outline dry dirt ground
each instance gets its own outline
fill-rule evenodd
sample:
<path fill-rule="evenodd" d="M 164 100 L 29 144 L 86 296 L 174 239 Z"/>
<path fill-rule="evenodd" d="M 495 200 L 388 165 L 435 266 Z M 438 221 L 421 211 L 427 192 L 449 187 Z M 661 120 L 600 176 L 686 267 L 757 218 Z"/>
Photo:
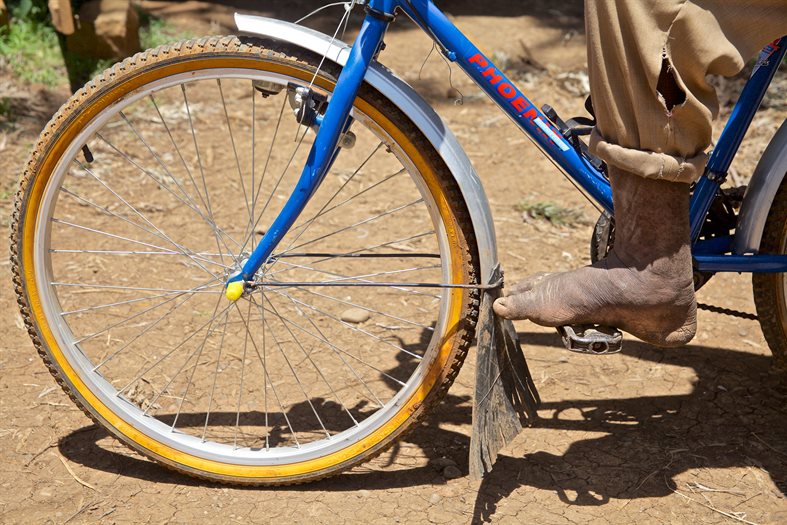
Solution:
<path fill-rule="evenodd" d="M 492 473 L 479 483 L 466 476 L 475 357 L 471 354 L 447 398 L 419 428 L 385 455 L 342 475 L 313 484 L 281 489 L 234 488 L 197 481 L 168 471 L 132 453 L 94 426 L 59 389 L 36 355 L 17 312 L 8 261 L 0 263 L 0 328 L 4 336 L 0 348 L 0 447 L 3 473 L 0 483 L 0 521 L 7 523 L 271 523 L 429 523 L 787 523 L 787 387 L 769 373 L 770 355 L 757 322 L 700 311 L 698 337 L 684 349 L 660 350 L 626 338 L 622 355 L 589 358 L 564 351 L 555 332 L 523 322 L 516 325 L 542 401 L 539 421 L 503 450 Z M 475 88 L 455 70 L 451 89 L 447 66 L 433 53 L 419 75 L 419 70 L 431 43 L 403 19 L 390 31 L 382 61 L 414 85 L 440 112 L 464 145 L 486 188 L 495 218 L 502 261 L 510 280 L 541 270 L 564 270 L 586 263 L 591 227 L 597 213 Z M 483 50 L 506 64 L 535 102 L 553 104 L 567 116 L 580 113 L 583 99 L 584 45 L 580 2 L 489 2 L 445 2 L 445 9 Z M 20 85 L 4 71 L 0 81 L 0 96 L 11 97 L 11 117 L 0 122 L 0 201 L 3 225 L 7 225 L 15 183 L 39 130 L 68 93 Z M 146 9 L 199 32 L 230 33 L 232 11 L 256 12 L 292 20 L 319 4 L 302 0 L 280 7 L 258 9 L 262 2 L 226 1 L 219 5 L 194 2 L 143 2 Z M 734 178 L 745 182 L 769 138 L 787 113 L 782 72 L 778 92 L 770 96 L 736 162 Z M 723 274 L 714 278 L 699 294 L 703 302 L 753 313 L 749 277 Z M 516 206 L 523 201 L 554 202 L 580 211 L 585 220 L 563 227 L 524 217 Z M 332 31 L 338 16 L 333 10 L 311 22 L 322 31 Z M 740 87 L 740 82 L 721 82 L 723 103 Z M 454 103 L 461 92 L 464 104 Z"/>

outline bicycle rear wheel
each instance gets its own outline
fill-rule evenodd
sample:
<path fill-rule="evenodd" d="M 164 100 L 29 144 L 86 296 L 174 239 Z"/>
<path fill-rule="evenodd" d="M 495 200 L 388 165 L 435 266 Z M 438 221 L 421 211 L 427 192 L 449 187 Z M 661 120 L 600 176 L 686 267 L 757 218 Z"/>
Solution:
<path fill-rule="evenodd" d="M 752 273 L 753 295 L 758 318 L 763 334 L 774 357 L 773 369 L 776 373 L 787 376 L 787 275 L 782 273 Z M 787 179 L 782 181 L 768 213 L 759 250 L 760 254 L 787 254 Z"/>
<path fill-rule="evenodd" d="M 296 86 L 308 86 L 329 97 L 339 69 L 328 63 L 316 74 L 319 58 L 296 47 L 265 48 L 257 41 L 226 37 L 185 42 L 136 55 L 102 74 L 70 99 L 46 127 L 29 161 L 17 196 L 12 233 L 12 260 L 20 307 L 35 345 L 59 383 L 85 412 L 127 445 L 175 469 L 206 478 L 241 483 L 276 484 L 306 481 L 333 474 L 377 455 L 403 435 L 450 387 L 470 344 L 477 315 L 478 291 L 449 286 L 477 282 L 477 251 L 467 210 L 449 171 L 431 145 L 402 112 L 367 85 L 362 88 L 352 110 L 355 147 L 343 150 L 303 214 L 262 268 L 258 289 L 232 304 L 224 298 L 224 282 L 241 264 L 285 202 L 305 162 L 314 134 L 298 124 L 287 101 Z"/>

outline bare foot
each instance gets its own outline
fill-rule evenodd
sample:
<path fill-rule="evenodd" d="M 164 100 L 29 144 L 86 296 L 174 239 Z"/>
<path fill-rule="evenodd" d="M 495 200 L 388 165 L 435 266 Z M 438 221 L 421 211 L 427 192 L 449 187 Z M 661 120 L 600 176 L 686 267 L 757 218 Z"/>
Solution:
<path fill-rule="evenodd" d="M 545 326 L 558 326 L 574 324 L 597 324 L 618 327 L 651 344 L 670 347 L 683 345 L 692 339 L 696 331 L 696 310 L 689 228 L 689 185 L 639 177 L 610 166 L 609 175 L 612 186 L 616 221 L 614 246 L 606 258 L 592 265 L 569 272 L 552 274 L 538 274 L 512 287 L 505 296 L 493 303 L 496 314 L 509 319 L 528 319 Z"/>
<path fill-rule="evenodd" d="M 692 339 L 696 331 L 696 304 L 691 276 L 659 273 L 657 264 L 641 269 L 625 266 L 612 251 L 608 257 L 594 265 L 563 273 L 538 274 L 515 285 L 506 296 L 493 303 L 495 312 L 506 319 L 527 319 L 544 326 L 556 326 L 592 323 L 617 327 L 651 344 L 667 347 L 683 346 Z"/>

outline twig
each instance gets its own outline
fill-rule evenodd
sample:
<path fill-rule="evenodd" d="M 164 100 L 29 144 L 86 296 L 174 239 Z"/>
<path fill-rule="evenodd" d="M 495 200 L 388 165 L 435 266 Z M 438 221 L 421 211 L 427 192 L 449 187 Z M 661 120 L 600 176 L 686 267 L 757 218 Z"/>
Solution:
<path fill-rule="evenodd" d="M 767 447 L 773 451 L 783 456 L 787 457 L 787 454 L 777 449 L 770 445 L 757 435 L 756 433 L 752 432 L 752 435 L 756 438 Z"/>
<path fill-rule="evenodd" d="M 67 519 L 63 522 L 64 525 L 68 523 L 82 513 L 91 506 L 92 506 L 92 501 L 91 503 L 80 505 L 79 509 Z"/>
<path fill-rule="evenodd" d="M 726 493 L 742 497 L 746 497 L 746 494 L 742 492 L 729 489 L 717 489 L 709 487 L 697 482 L 688 482 L 687 485 L 692 491 L 695 489 L 700 492 L 707 492 Z"/>
<path fill-rule="evenodd" d="M 58 445 L 57 444 L 56 442 L 48 444 L 44 449 L 43 449 L 37 453 L 27 462 L 25 466 L 29 466 L 30 465 L 39 457 L 48 450 Z"/>
<path fill-rule="evenodd" d="M 537 71 L 548 71 L 548 68 L 542 63 L 536 59 L 530 49 L 525 42 L 521 39 L 519 39 L 519 43 L 521 47 L 523 52 L 522 59 L 525 64 L 529 66 L 533 69 Z"/>
<path fill-rule="evenodd" d="M 702 501 L 696 500 L 688 496 L 673 488 L 667 483 L 665 478 L 665 483 L 670 490 L 674 493 L 692 502 L 697 503 L 709 509 L 722 515 L 742 523 L 749 525 L 759 525 L 734 514 L 726 512 L 716 508 L 709 504 L 703 503 Z"/>
<path fill-rule="evenodd" d="M 64 466 L 68 472 L 74 479 L 76 481 L 80 484 L 97 492 L 99 492 L 97 488 L 85 481 L 78 477 L 73 471 L 62 456 L 61 454 L 53 453 L 61 462 Z"/>
<path fill-rule="evenodd" d="M 526 258 L 521 256 L 513 252 L 509 251 L 506 252 L 506 253 L 511 256 L 522 261 L 527 262 L 531 262 Z"/>

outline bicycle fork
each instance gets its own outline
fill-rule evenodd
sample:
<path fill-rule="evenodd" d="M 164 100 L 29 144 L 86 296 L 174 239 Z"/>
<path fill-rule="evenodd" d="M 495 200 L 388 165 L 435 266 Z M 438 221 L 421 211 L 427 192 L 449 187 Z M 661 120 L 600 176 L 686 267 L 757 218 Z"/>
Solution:
<path fill-rule="evenodd" d="M 386 29 L 392 19 L 391 10 L 393 0 L 369 1 L 367 8 L 367 15 L 352 48 L 347 62 L 338 79 L 305 165 L 294 189 L 281 211 L 238 272 L 228 278 L 225 293 L 230 301 L 236 301 L 252 286 L 256 274 L 300 215 L 325 177 L 338 153 L 337 148 L 341 137 L 347 130 L 352 106 L 371 62 L 380 49 Z"/>

